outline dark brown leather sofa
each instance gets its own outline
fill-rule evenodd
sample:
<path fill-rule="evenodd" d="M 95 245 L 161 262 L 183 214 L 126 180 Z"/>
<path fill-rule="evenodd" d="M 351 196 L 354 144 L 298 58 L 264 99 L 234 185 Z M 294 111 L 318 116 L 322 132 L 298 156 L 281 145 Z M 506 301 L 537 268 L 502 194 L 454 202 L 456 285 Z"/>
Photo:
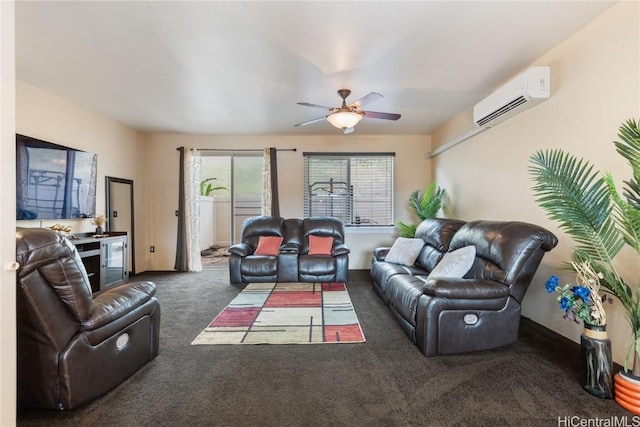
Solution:
<path fill-rule="evenodd" d="M 78 407 L 109 391 L 135 372 L 158 354 L 159 344 L 160 306 L 154 295 L 156 288 L 153 282 L 141 282 L 124 284 L 93 296 L 86 271 L 76 249 L 67 239 L 48 229 L 32 228 L 16 228 L 17 261 L 20 265 L 17 274 L 18 403 L 20 407 L 66 410 Z"/>
<path fill-rule="evenodd" d="M 331 217 L 315 217 L 300 219 L 265 216 L 247 218 L 243 223 L 241 243 L 229 247 L 230 256 L 229 261 L 230 282 L 234 284 L 263 282 L 346 282 L 348 274 L 348 258 L 349 250 L 344 242 L 344 225 L 341 220 Z M 255 255 L 260 236 L 275 236 L 283 238 L 278 255 Z M 310 238 L 312 236 L 333 237 L 333 242 L 330 255 L 322 255 L 310 254 Z"/>
<path fill-rule="evenodd" d="M 385 257 L 390 248 L 375 248 L 371 270 L 373 288 L 385 302 L 406 333 L 426 356 L 463 353 L 487 350 L 510 344 L 517 339 L 522 300 L 544 254 L 557 245 L 557 238 L 550 232 L 538 226 L 521 222 L 480 221 L 466 222 L 452 219 L 429 219 L 420 223 L 415 236 L 424 240 L 424 245 L 414 266 L 407 266 L 386 262 Z M 426 278 L 446 253 L 470 245 L 475 246 L 476 254 L 472 267 L 463 278 Z"/>

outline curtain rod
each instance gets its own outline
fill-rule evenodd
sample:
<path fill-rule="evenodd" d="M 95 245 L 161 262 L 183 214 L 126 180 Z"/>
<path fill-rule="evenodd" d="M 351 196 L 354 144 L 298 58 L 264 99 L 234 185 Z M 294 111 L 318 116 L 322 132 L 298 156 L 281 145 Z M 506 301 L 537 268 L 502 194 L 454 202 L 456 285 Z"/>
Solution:
<path fill-rule="evenodd" d="M 213 151 L 232 152 L 255 152 L 262 151 L 262 149 L 212 149 L 206 148 L 204 149 L 196 149 L 199 151 Z M 288 149 L 277 149 L 276 147 L 276 151 L 289 151 L 296 152 L 297 150 L 296 148 Z M 182 148 L 186 148 L 184 147 L 179 147 L 175 149 L 178 151 Z"/>

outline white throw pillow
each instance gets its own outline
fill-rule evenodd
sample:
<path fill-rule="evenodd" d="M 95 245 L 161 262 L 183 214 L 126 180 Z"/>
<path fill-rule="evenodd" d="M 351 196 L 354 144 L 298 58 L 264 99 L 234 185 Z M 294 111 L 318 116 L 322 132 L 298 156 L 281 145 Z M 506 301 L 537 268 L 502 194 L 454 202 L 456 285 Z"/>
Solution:
<path fill-rule="evenodd" d="M 385 257 L 385 261 L 387 262 L 409 266 L 413 266 L 422 249 L 425 244 L 423 240 L 419 238 L 411 238 L 399 237 L 394 243 Z"/>
<path fill-rule="evenodd" d="M 441 260 L 434 268 L 428 276 L 427 279 L 438 277 L 447 278 L 462 278 L 471 268 L 475 259 L 476 251 L 475 246 L 470 245 L 445 254 Z"/>

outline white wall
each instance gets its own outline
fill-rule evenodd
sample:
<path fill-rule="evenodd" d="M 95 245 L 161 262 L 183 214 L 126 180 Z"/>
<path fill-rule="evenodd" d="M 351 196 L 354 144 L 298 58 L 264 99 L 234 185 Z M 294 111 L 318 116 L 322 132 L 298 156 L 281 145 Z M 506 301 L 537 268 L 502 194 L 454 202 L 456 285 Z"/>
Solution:
<path fill-rule="evenodd" d="M 557 224 L 547 219 L 543 210 L 536 204 L 531 188 L 533 183 L 527 171 L 530 156 L 538 149 L 561 148 L 596 164 L 599 169 L 612 172 L 619 182 L 630 177 L 630 169 L 616 152 L 613 145 L 619 125 L 629 118 L 640 119 L 640 30 L 638 2 L 621 2 L 531 65 L 551 65 L 552 95 L 549 100 L 433 158 L 434 179 L 448 191 L 453 203 L 450 215 L 468 220 L 475 219 L 521 220 L 542 225 L 556 234 L 560 240 L 559 246 L 546 255 L 523 302 L 523 315 L 577 342 L 582 328 L 564 319 L 554 297 L 546 293 L 543 285 L 550 274 L 559 274 L 563 283 L 575 281 L 574 276 L 557 270 L 561 263 L 568 260 L 573 242 L 557 228 Z M 622 363 L 631 334 L 618 304 L 607 306 L 609 335 L 612 339 L 615 362 Z M 636 261 L 622 261 L 621 266 L 637 284 L 640 271 Z M 434 147 L 443 142 L 437 136 L 451 132 L 446 127 L 432 138 Z M 459 121 L 471 114 L 463 114 L 449 124 L 461 128 Z"/>
<path fill-rule="evenodd" d="M 177 219 L 174 214 L 178 203 L 178 174 L 179 154 L 176 149 L 181 146 L 203 149 L 261 149 L 272 146 L 281 149 L 297 148 L 297 152 L 287 151 L 278 151 L 278 176 L 280 191 L 280 208 L 282 217 L 302 217 L 304 209 L 303 203 L 304 177 L 303 152 L 374 152 L 378 151 L 395 152 L 396 218 L 408 222 L 417 221 L 407 209 L 407 198 L 413 190 L 427 188 L 431 174 L 430 161 L 424 157 L 430 149 L 430 136 L 361 136 L 356 134 L 331 136 L 197 136 L 166 134 L 150 136 L 147 157 L 148 184 L 145 193 L 148 197 L 149 209 L 153 214 L 149 219 L 149 238 L 145 256 L 149 270 L 172 270 L 174 265 L 177 229 Z M 365 233 L 347 233 L 346 243 L 351 248 L 350 269 L 369 269 L 372 247 L 393 243 L 392 229 L 385 232 Z M 150 245 L 155 245 L 155 254 L 147 252 Z"/>
<path fill-rule="evenodd" d="M 214 197 L 200 196 L 200 227 L 200 251 L 210 248 L 214 243 L 214 226 L 215 222 L 214 213 Z"/>
<path fill-rule="evenodd" d="M 98 172 L 96 198 L 96 214 L 106 214 L 105 184 L 105 176 L 134 180 L 136 258 L 136 270 L 141 273 L 147 269 L 140 255 L 145 242 L 144 218 L 147 216 L 144 207 L 144 168 L 145 162 L 144 137 L 136 132 L 107 118 L 24 82 L 16 80 L 16 132 L 22 134 L 69 147 L 98 154 Z M 90 232 L 96 229 L 89 219 L 77 220 L 52 220 L 42 221 L 42 226 L 46 227 L 56 223 L 71 225 L 72 232 Z M 18 221 L 18 226 L 31 227 L 40 227 L 40 220 Z"/>
<path fill-rule="evenodd" d="M 16 422 L 16 309 L 15 303 L 16 297 L 15 272 L 7 266 L 15 260 L 15 200 L 15 161 L 11 162 L 4 162 L 0 171 L 0 201 L 0 235 L 4 237 L 0 242 L 0 391 L 0 426 L 13 426 Z M 15 2 L 1 1 L 0 7 L 0 159 L 15 159 L 15 30 Z"/>

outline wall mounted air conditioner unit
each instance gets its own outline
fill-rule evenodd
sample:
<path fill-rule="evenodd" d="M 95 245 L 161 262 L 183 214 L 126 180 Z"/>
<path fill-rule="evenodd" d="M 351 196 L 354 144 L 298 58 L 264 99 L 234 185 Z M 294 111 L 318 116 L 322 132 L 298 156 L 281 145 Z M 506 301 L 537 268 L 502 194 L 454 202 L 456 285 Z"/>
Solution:
<path fill-rule="evenodd" d="M 474 123 L 480 127 L 492 127 L 544 101 L 550 97 L 550 66 L 536 66 L 527 70 L 498 89 L 486 98 L 474 106 Z"/>

